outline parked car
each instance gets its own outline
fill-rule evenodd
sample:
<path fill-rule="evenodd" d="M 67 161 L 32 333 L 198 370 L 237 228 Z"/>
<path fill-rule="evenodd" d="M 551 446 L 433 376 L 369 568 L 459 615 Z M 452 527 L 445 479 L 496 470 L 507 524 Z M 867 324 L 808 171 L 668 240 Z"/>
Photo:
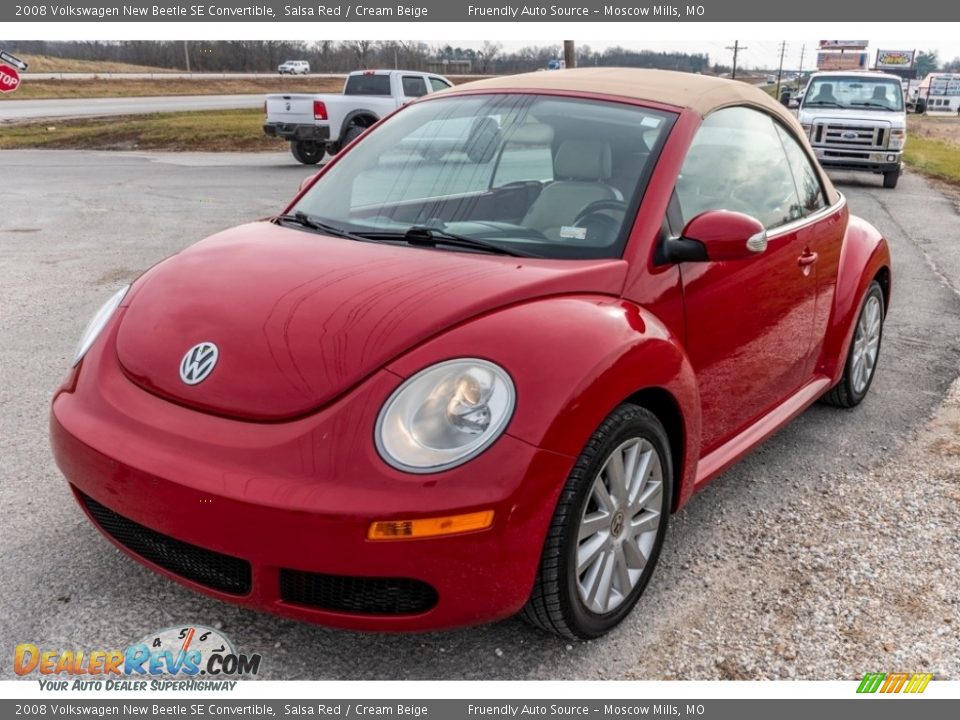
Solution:
<path fill-rule="evenodd" d="M 219 233 L 156 265 L 108 300 L 84 331 L 68 376 L 52 400 L 51 433 L 55 458 L 89 519 L 121 550 L 166 576 L 220 599 L 307 621 L 366 630 L 425 630 L 470 625 L 518 614 L 540 628 L 570 638 L 599 637 L 626 618 L 652 577 L 671 513 L 817 399 L 849 409 L 864 400 L 874 378 L 892 283 L 888 244 L 872 226 L 852 214 L 817 162 L 796 119 L 765 92 L 738 82 L 662 71 L 592 68 L 489 79 L 415 101 L 388 118 L 306 181 L 300 193 L 276 216 Z M 422 153 L 423 141 L 444 138 L 437 153 Z"/>
<path fill-rule="evenodd" d="M 407 102 L 439 90 L 452 87 L 452 83 L 441 75 L 403 70 L 366 70 L 348 74 L 342 95 L 328 94 L 274 94 L 266 96 L 263 132 L 269 136 L 288 140 L 294 157 L 303 164 L 318 164 L 326 153 L 334 155 L 382 118 Z"/>
<path fill-rule="evenodd" d="M 303 60 L 289 60 L 277 66 L 279 74 L 298 74 L 307 75 L 310 71 L 310 66 L 308 62 Z"/>
<path fill-rule="evenodd" d="M 834 72 L 813 73 L 807 86 L 807 90 L 799 106 L 798 117 L 807 134 L 819 161 L 825 167 L 882 174 L 884 188 L 895 189 L 901 173 L 903 148 L 906 142 L 906 113 L 901 79 L 897 76 L 875 72 Z"/>

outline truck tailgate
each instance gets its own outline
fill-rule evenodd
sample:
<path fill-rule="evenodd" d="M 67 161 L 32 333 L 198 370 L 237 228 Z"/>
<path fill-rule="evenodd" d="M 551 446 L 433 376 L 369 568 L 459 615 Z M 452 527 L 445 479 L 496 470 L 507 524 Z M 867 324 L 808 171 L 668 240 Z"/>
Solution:
<path fill-rule="evenodd" d="M 313 103 L 315 96 L 308 94 L 292 94 L 282 95 L 266 95 L 266 111 L 267 123 L 314 124 Z"/>

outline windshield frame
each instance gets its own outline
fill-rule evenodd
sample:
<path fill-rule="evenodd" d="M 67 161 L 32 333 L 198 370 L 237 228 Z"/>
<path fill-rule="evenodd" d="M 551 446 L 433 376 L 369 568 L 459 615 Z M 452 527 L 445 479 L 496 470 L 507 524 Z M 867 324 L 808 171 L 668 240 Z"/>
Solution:
<path fill-rule="evenodd" d="M 603 246 L 569 245 L 553 242 L 520 243 L 498 242 L 508 249 L 514 244 L 520 249 L 528 249 L 547 260 L 606 260 L 623 258 L 652 178 L 660 162 L 662 154 L 683 112 L 683 108 L 662 102 L 602 93 L 587 93 L 554 89 L 524 88 L 484 89 L 434 92 L 400 107 L 387 115 L 370 129 L 375 133 L 378 126 L 389 121 L 397 115 L 423 103 L 444 102 L 456 102 L 461 99 L 482 96 L 508 96 L 549 97 L 591 104 L 605 104 L 645 111 L 660 118 L 662 127 L 634 184 L 630 197 L 624 197 L 625 213 L 615 241 Z M 323 183 L 326 175 L 353 153 L 354 147 L 347 153 L 340 152 L 307 182 L 284 210 L 285 214 L 309 208 L 299 206 L 303 199 Z M 366 230 L 334 218 L 323 218 L 333 224 L 342 225 L 346 232 L 362 233 Z M 497 164 L 507 145 L 502 143 L 497 152 Z M 487 191 L 492 189 L 495 175 L 491 175 Z M 354 142 L 361 143 L 368 137 L 366 133 Z M 443 250 L 459 251 L 444 246 Z M 441 197 L 457 197 L 453 194 Z M 478 239 L 485 239 L 481 234 Z"/>

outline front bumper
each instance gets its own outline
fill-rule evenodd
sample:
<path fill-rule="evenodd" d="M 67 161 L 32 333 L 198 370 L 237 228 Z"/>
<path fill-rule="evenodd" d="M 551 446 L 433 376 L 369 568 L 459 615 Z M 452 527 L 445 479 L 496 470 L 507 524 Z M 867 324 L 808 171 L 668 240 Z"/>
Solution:
<path fill-rule="evenodd" d="M 881 173 L 896 171 L 900 171 L 902 166 L 901 160 L 902 152 L 898 151 L 879 150 L 875 151 L 863 151 L 825 146 L 813 146 L 814 151 L 821 165 L 828 168 Z"/>
<path fill-rule="evenodd" d="M 329 126 L 312 125 L 289 123 L 266 123 L 261 127 L 266 135 L 272 137 L 277 137 L 288 140 L 306 140 L 325 143 L 330 140 L 330 130 Z"/>
<path fill-rule="evenodd" d="M 515 614 L 529 597 L 549 520 L 573 459 L 534 447 L 506 434 L 474 461 L 444 473 L 417 477 L 401 474 L 381 461 L 372 443 L 373 416 L 401 378 L 384 370 L 330 406 L 308 417 L 285 423 L 258 424 L 217 417 L 182 407 L 144 391 L 125 377 L 113 351 L 114 329 L 89 352 L 77 374 L 54 397 L 51 416 L 51 440 L 56 460 L 89 518 L 121 549 L 153 569 L 206 594 L 246 606 L 307 621 L 362 630 L 411 631 L 441 629 L 495 620 Z M 370 541 L 365 538 L 371 521 L 455 514 L 493 508 L 494 526 L 476 533 L 418 540 Z M 231 584 L 247 571 L 246 584 Z M 411 604 L 410 591 L 422 601 Z"/>

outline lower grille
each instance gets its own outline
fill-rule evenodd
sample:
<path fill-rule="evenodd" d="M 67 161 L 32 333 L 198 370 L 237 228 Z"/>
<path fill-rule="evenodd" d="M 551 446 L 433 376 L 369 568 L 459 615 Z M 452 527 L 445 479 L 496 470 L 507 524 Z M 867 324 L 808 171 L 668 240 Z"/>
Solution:
<path fill-rule="evenodd" d="M 436 605 L 438 598 L 436 590 L 428 584 L 414 579 L 358 577 L 329 575 L 282 569 L 280 573 L 280 597 L 287 602 L 333 611 L 377 615 L 392 615 L 415 614 L 425 612 Z"/>
<path fill-rule="evenodd" d="M 251 567 L 247 561 L 196 546 L 165 535 L 138 524 L 118 514 L 78 491 L 78 495 L 86 508 L 102 530 L 128 549 L 155 564 L 173 573 L 215 590 L 236 595 L 247 595 L 251 589 Z"/>
<path fill-rule="evenodd" d="M 817 123 L 813 133 L 813 143 L 817 145 L 834 146 L 853 148 L 882 149 L 886 146 L 886 135 L 885 128 L 877 126 L 852 125 Z"/>

